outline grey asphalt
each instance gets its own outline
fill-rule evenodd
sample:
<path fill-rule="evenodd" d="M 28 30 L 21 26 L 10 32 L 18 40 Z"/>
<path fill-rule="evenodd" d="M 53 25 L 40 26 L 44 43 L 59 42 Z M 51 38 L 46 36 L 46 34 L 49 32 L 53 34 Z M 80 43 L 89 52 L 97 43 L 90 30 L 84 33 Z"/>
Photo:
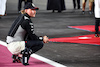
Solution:
<path fill-rule="evenodd" d="M 94 34 L 94 32 L 89 32 L 80 30 L 72 29 L 71 29 L 66 26 L 70 26 L 85 25 L 93 25 L 96 23 L 94 23 L 95 21 L 93 13 L 91 16 L 88 12 L 88 8 L 87 7 L 85 15 L 82 15 L 81 10 L 77 10 L 69 9 L 66 10 L 61 13 L 56 13 L 58 12 L 53 13 L 50 11 L 44 10 L 46 9 L 42 9 L 41 10 L 42 6 L 38 12 L 37 10 L 37 14 L 35 18 L 32 18 L 32 20 L 35 26 L 35 31 L 38 36 L 41 36 L 46 35 L 50 38 L 67 37 L 79 36 L 81 35 Z M 45 44 L 43 48 L 39 51 L 35 53 L 39 55 L 47 58 L 62 64 L 68 67 L 100 67 L 100 46 L 95 46 L 87 44 L 65 43 L 58 43 L 52 42 Z M 1 20 L 0 18 L 0 40 L 4 41 L 7 39 L 5 39 L 9 30 L 11 25 L 15 19 L 19 14 L 17 13 L 17 9 L 15 9 L 15 8 L 17 4 L 17 2 L 14 2 L 15 0 L 10 1 L 8 0 L 7 5 L 7 16 L 3 16 Z"/>

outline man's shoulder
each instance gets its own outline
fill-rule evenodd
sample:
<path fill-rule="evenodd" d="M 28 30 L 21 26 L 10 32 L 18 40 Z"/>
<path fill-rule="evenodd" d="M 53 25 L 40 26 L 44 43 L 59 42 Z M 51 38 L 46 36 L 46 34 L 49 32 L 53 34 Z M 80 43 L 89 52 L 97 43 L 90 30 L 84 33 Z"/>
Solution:
<path fill-rule="evenodd" d="M 31 21 L 26 19 L 25 19 L 24 18 L 23 23 L 27 23 Z"/>

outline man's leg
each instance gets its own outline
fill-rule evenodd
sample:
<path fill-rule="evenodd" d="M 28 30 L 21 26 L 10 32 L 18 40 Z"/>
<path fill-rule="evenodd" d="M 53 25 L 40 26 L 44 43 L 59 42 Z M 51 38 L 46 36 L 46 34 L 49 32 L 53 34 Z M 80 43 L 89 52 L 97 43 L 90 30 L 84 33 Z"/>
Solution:
<path fill-rule="evenodd" d="M 94 7 L 95 5 L 93 1 L 92 10 L 93 14 L 94 12 Z"/>
<path fill-rule="evenodd" d="M 82 5 L 82 10 L 85 11 L 86 1 L 88 0 L 83 0 Z"/>
<path fill-rule="evenodd" d="M 26 66 L 27 65 L 29 65 L 28 61 L 30 57 L 31 53 L 32 55 L 32 50 L 26 47 L 22 52 L 21 50 L 22 58 L 22 64 Z"/>
<path fill-rule="evenodd" d="M 93 0 L 89 0 L 89 13 L 92 14 L 92 12 Z"/>
<path fill-rule="evenodd" d="M 13 63 L 17 63 L 15 62 L 20 63 L 21 63 L 22 57 L 18 56 L 20 55 L 14 54 L 12 55 Z"/>
<path fill-rule="evenodd" d="M 21 10 L 22 0 L 19 0 L 18 3 L 18 12 Z"/>
<path fill-rule="evenodd" d="M 82 5 L 82 13 L 85 14 L 85 10 L 86 2 L 88 0 L 83 0 Z"/>
<path fill-rule="evenodd" d="M 43 42 L 41 41 L 25 41 L 25 46 L 26 48 L 21 52 L 22 56 L 22 61 L 23 65 L 29 65 L 28 61 L 30 57 L 31 54 L 36 52 L 42 48 L 43 46 Z"/>
<path fill-rule="evenodd" d="M 77 4 L 79 4 L 77 6 L 79 10 L 80 8 L 80 0 L 77 0 Z"/>
<path fill-rule="evenodd" d="M 41 41 L 26 41 L 26 47 L 32 50 L 32 53 L 34 53 L 41 49 L 43 46 L 43 42 Z"/>
<path fill-rule="evenodd" d="M 100 19 L 97 19 L 96 17 L 95 22 L 95 37 L 99 37 L 99 27 Z"/>
<path fill-rule="evenodd" d="M 32 0 L 28 0 L 27 2 L 31 2 L 32 4 Z"/>
<path fill-rule="evenodd" d="M 73 6 L 75 10 L 76 8 L 76 4 L 75 0 L 73 0 Z"/>

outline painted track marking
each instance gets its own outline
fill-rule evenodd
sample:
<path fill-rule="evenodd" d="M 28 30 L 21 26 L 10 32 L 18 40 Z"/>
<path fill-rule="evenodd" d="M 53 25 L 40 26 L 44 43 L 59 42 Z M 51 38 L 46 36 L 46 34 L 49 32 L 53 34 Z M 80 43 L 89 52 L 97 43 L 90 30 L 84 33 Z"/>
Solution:
<path fill-rule="evenodd" d="M 51 65 L 55 67 L 68 67 L 66 66 L 56 62 L 43 57 L 36 54 L 32 54 L 31 57 L 35 58 L 42 61 Z M 1 41 L 0 40 L 0 44 L 7 47 L 7 44 L 5 42 Z"/>

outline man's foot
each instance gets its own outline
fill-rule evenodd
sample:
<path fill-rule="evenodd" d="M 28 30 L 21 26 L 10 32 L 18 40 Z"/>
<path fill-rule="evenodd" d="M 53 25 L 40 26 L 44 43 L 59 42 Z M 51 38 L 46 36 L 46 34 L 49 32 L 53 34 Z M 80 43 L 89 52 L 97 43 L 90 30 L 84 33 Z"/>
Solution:
<path fill-rule="evenodd" d="M 29 63 L 25 63 L 22 65 L 26 65 L 24 66 L 29 65 Z"/>
<path fill-rule="evenodd" d="M 85 14 L 85 11 L 82 11 L 82 14 Z"/>
<path fill-rule="evenodd" d="M 17 55 L 14 54 L 12 55 L 13 63 L 17 63 L 15 62 L 20 63 L 21 63 L 22 59 L 22 58 Z"/>
<path fill-rule="evenodd" d="M 79 9 L 80 9 L 80 7 L 76 8 Z"/>
<path fill-rule="evenodd" d="M 73 8 L 76 9 L 76 7 Z"/>
<path fill-rule="evenodd" d="M 100 37 L 99 34 L 95 34 L 95 37 Z"/>
<path fill-rule="evenodd" d="M 21 13 L 21 11 L 18 11 L 18 13 Z"/>
<path fill-rule="evenodd" d="M 58 13 L 61 13 L 63 11 L 59 10 L 58 9 Z"/>
<path fill-rule="evenodd" d="M 30 57 L 31 53 L 32 55 L 32 50 L 26 47 L 22 52 L 21 50 L 22 58 L 22 64 L 26 66 L 27 65 L 29 65 L 28 61 Z"/>
<path fill-rule="evenodd" d="M 92 11 L 89 11 L 89 14 L 92 14 Z"/>
<path fill-rule="evenodd" d="M 56 10 L 52 10 L 52 13 L 56 12 L 54 11 Z"/>

